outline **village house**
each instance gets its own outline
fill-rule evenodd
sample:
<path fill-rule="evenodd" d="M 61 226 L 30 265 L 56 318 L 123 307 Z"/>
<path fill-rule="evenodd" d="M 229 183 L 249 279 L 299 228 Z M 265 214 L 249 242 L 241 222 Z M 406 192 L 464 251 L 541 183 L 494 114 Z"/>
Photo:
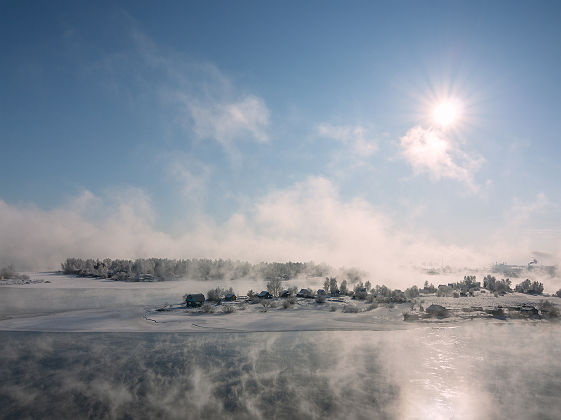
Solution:
<path fill-rule="evenodd" d="M 227 293 L 224 298 L 225 301 L 230 301 L 228 302 L 235 301 L 236 301 L 237 297 L 234 293 Z"/>
<path fill-rule="evenodd" d="M 301 289 L 299 293 L 298 291 L 297 297 L 304 298 L 312 298 L 314 297 L 313 292 L 307 289 Z"/>
<path fill-rule="evenodd" d="M 258 298 L 263 299 L 271 299 L 274 297 L 267 291 L 261 291 L 257 296 Z"/>
<path fill-rule="evenodd" d="M 186 306 L 189 307 L 200 307 L 205 301 L 205 297 L 204 295 L 199 293 L 200 294 L 190 294 L 186 295 L 185 300 Z"/>

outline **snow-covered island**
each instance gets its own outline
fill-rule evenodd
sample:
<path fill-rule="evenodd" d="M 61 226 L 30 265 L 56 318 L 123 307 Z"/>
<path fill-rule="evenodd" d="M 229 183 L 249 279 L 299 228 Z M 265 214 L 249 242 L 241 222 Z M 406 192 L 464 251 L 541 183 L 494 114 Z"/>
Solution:
<path fill-rule="evenodd" d="M 498 279 L 488 274 L 458 276 L 451 274 L 446 277 L 447 283 L 436 286 L 426 280 L 423 287 L 412 286 L 402 290 L 374 284 L 356 270 L 334 270 L 328 267 L 311 263 L 267 263 L 253 264 L 220 260 L 186 260 L 148 259 L 132 261 L 122 260 L 91 260 L 69 259 L 62 265 L 63 272 L 20 273 L 4 268 L 0 282 L 3 309 L 0 315 L 0 330 L 75 331 L 183 331 L 187 332 L 226 331 L 248 332 L 267 331 L 378 330 L 414 328 L 418 324 L 435 323 L 446 324 L 476 320 L 499 322 L 519 320 L 526 322 L 549 322 L 558 320 L 561 303 L 561 291 L 547 296 L 540 281 L 527 279 L 515 284 L 509 279 Z"/>
<path fill-rule="evenodd" d="M 293 295 L 288 290 L 278 297 L 274 297 L 266 291 L 250 296 L 236 296 L 232 294 L 219 300 L 201 300 L 202 293 L 185 295 L 185 301 L 179 304 L 166 304 L 155 307 L 145 314 L 147 320 L 162 325 L 185 322 L 197 330 L 259 331 L 367 329 L 407 328 L 410 323 L 448 323 L 481 319 L 492 321 L 523 320 L 534 321 L 558 321 L 561 298 L 525 295 L 520 293 L 497 296 L 485 292 L 463 297 L 447 297 L 434 294 L 421 295 L 415 298 L 393 302 L 391 298 L 378 297 L 373 293 L 368 293 L 366 298 L 357 298 L 352 295 L 328 294 L 321 289 L 315 294 L 306 288 Z M 196 302 L 193 297 L 200 297 Z"/>

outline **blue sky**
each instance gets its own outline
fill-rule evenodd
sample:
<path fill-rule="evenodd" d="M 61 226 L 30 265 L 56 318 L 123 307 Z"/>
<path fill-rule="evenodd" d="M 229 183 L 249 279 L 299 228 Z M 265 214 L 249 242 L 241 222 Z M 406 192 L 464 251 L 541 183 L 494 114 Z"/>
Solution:
<path fill-rule="evenodd" d="M 325 222 L 335 226 L 316 228 L 351 232 L 356 223 L 343 217 L 353 202 L 390 228 L 372 242 L 382 242 L 393 236 L 422 238 L 445 247 L 469 247 L 469 256 L 494 243 L 492 250 L 483 252 L 490 260 L 528 256 L 537 251 L 556 263 L 559 250 L 560 225 L 561 85 L 561 5 L 557 2 L 319 2 L 120 2 L 3 2 L 1 6 L 0 127 L 1 150 L 0 191 L 4 214 L 3 236 L 15 238 L 14 226 L 38 224 L 42 239 L 69 228 L 60 213 L 78 218 L 75 226 L 110 225 L 120 218 L 140 220 L 130 230 L 148 229 L 155 237 L 181 238 L 191 244 L 201 229 L 213 237 L 226 228 L 233 236 L 246 234 L 264 240 L 292 235 L 283 223 L 291 217 L 305 225 L 337 208 L 346 210 Z M 452 99 L 462 104 L 458 120 L 445 130 L 432 119 L 432 110 L 440 102 Z M 274 197 L 315 196 L 317 205 L 295 207 L 264 222 L 261 211 L 284 208 Z M 182 254 L 247 256 L 232 250 L 242 246 L 233 242 L 231 246 L 180 247 Z M 153 248 L 124 247 L 110 252 L 132 256 L 166 251 L 178 244 Z M 48 245 L 64 252 L 72 249 L 65 236 Z M 318 245 L 313 231 L 297 243 L 308 248 Z M 275 259 L 279 244 L 259 256 Z M 278 258 L 299 258 L 291 252 L 279 252 Z M 93 229 L 86 240 L 108 233 Z"/>

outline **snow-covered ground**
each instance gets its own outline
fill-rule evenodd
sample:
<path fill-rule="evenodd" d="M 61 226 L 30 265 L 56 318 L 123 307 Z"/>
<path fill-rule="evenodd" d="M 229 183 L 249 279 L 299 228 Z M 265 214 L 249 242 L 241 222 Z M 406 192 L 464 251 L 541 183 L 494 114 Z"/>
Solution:
<path fill-rule="evenodd" d="M 142 283 L 131 283 L 100 279 L 66 276 L 54 273 L 28 273 L 30 281 L 0 281 L 0 330 L 43 331 L 103 331 L 107 332 L 130 331 L 148 332 L 153 331 L 195 332 L 226 331 L 234 332 L 271 331 L 380 330 L 415 328 L 415 323 L 403 322 L 403 313 L 411 310 L 410 303 L 392 305 L 380 304 L 374 308 L 364 301 L 354 301 L 348 297 L 333 299 L 328 298 L 325 303 L 317 303 L 312 299 L 298 299 L 296 303 L 287 308 L 283 308 L 281 300 L 274 300 L 275 307 L 266 308 L 259 303 L 251 304 L 240 301 L 233 304 L 227 303 L 213 307 L 214 313 L 207 313 L 198 308 L 186 310 L 180 301 L 185 293 L 205 292 L 217 286 L 217 283 L 185 280 L 166 282 Z M 481 294 L 475 297 L 447 298 L 431 296 L 417 298 L 413 311 L 419 311 L 419 304 L 425 308 L 434 303 L 450 309 L 452 316 L 436 322 L 459 322 L 469 318 L 467 310 L 476 307 L 491 309 L 501 306 L 508 307 L 529 303 L 537 306 L 544 298 L 517 294 L 511 294 L 497 298 L 489 294 Z M 251 288 L 258 291 L 263 287 L 262 282 L 244 283 L 232 282 L 222 282 L 221 287 L 232 287 L 240 294 Z M 359 313 L 348 313 L 343 310 L 349 305 L 358 307 Z M 234 313 L 225 313 L 223 308 L 228 305 L 234 306 Z M 548 299 L 559 307 L 561 299 L 553 296 Z M 170 310 L 159 312 L 157 308 L 170 303 Z M 310 284 L 319 288 L 319 280 L 310 279 Z"/>

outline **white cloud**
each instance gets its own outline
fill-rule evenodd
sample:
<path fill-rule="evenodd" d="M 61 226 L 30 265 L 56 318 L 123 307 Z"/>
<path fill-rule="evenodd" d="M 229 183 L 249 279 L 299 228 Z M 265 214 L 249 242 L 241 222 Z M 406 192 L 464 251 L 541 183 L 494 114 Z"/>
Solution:
<path fill-rule="evenodd" d="M 317 132 L 320 137 L 331 139 L 339 142 L 351 148 L 352 153 L 357 157 L 362 158 L 368 157 L 378 150 L 378 145 L 369 133 L 367 129 L 359 125 L 355 126 L 347 125 L 334 125 L 327 123 L 320 123 L 317 128 Z"/>
<path fill-rule="evenodd" d="M 223 103 L 218 101 L 196 102 L 188 101 L 186 105 L 194 124 L 193 129 L 197 136 L 202 139 L 214 139 L 226 147 L 230 147 L 231 143 L 236 140 L 247 139 L 265 143 L 268 139 L 267 129 L 269 125 L 270 112 L 262 99 L 253 95 L 249 95 L 237 101 L 230 103 Z"/>
<path fill-rule="evenodd" d="M 479 187 L 474 183 L 474 174 L 483 162 L 482 158 L 470 156 L 459 148 L 455 143 L 442 132 L 432 129 L 427 129 L 417 126 L 408 131 L 400 140 L 401 154 L 408 162 L 411 166 L 416 174 L 421 174 L 425 173 L 437 180 L 443 178 L 455 179 L 466 184 L 472 192 L 477 191 Z"/>
<path fill-rule="evenodd" d="M 172 50 L 161 48 L 145 34 L 137 28 L 134 22 L 130 21 L 129 33 L 132 43 L 131 47 L 118 53 L 107 56 L 94 70 L 109 76 L 109 86 L 114 90 L 133 99 L 150 103 L 159 103 L 164 109 L 161 114 L 166 121 L 177 125 L 183 130 L 201 140 L 215 141 L 222 145 L 227 152 L 236 155 L 235 142 L 242 141 L 267 142 L 269 138 L 270 111 L 263 99 L 253 93 L 248 93 L 235 86 L 229 78 L 212 63 L 196 61 L 184 57 Z"/>

